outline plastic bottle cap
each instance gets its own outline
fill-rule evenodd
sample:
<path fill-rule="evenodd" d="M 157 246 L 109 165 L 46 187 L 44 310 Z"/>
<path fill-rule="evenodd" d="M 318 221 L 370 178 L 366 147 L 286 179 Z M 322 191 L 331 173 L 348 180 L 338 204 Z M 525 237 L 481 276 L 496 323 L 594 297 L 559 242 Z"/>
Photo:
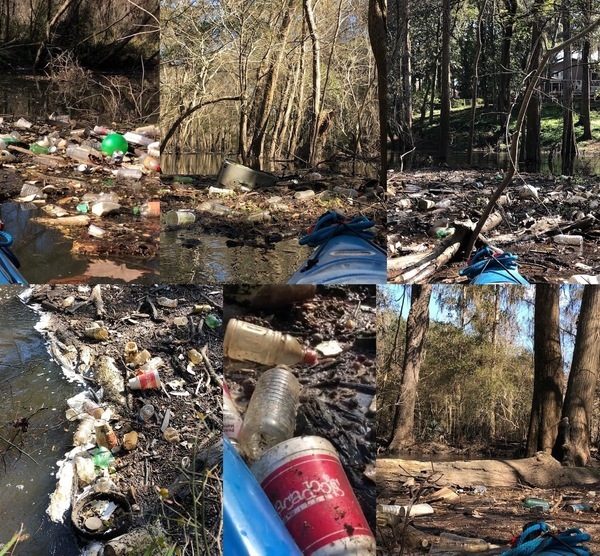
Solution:
<path fill-rule="evenodd" d="M 318 360 L 318 356 L 316 352 L 312 350 L 306 350 L 303 360 L 304 363 L 311 365 L 315 364 Z"/>

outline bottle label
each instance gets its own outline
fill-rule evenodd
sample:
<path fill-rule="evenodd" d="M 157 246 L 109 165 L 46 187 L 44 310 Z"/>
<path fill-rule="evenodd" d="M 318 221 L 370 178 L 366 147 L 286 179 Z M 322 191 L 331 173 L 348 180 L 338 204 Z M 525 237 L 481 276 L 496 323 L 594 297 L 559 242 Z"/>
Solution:
<path fill-rule="evenodd" d="M 262 481 L 261 485 L 296 542 L 303 553 L 309 555 L 320 550 L 319 554 L 327 554 L 330 546 L 332 553 L 339 553 L 340 546 L 344 546 L 346 554 L 359 554 L 374 546 L 373 536 L 347 478 L 338 459 L 334 455 L 318 454 L 289 459 L 275 469 Z"/>

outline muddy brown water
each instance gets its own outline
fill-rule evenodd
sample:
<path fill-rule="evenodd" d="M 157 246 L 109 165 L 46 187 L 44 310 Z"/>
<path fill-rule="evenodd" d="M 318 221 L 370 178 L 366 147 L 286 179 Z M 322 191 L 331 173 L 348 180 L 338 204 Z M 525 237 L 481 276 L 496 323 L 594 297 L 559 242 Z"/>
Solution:
<path fill-rule="evenodd" d="M 180 154 L 166 153 L 161 156 L 161 167 L 164 174 L 209 175 L 218 175 L 222 164 L 225 159 L 236 162 L 236 153 L 226 153 L 192 153 Z M 377 178 L 378 172 L 376 162 L 343 160 L 343 161 L 332 160 L 323 166 L 328 171 L 348 175 L 362 176 L 368 178 Z M 283 179 L 286 176 L 301 174 L 314 170 L 318 172 L 319 168 L 314 169 L 287 161 L 264 160 L 261 167 L 264 171 L 273 173 Z"/>
<path fill-rule="evenodd" d="M 164 231 L 161 235 L 160 265 L 161 271 L 161 281 L 165 283 L 191 284 L 196 283 L 243 283 L 260 284 L 285 283 L 307 258 L 313 249 L 299 245 L 297 239 L 284 240 L 276 244 L 273 251 L 245 246 L 239 247 L 226 247 L 226 238 L 214 235 L 199 234 L 193 230 L 180 229 L 175 231 Z M 195 246 L 191 248 L 183 246 L 187 239 L 193 241 Z"/>
<path fill-rule="evenodd" d="M 159 281 L 159 261 L 155 259 L 127 261 L 105 256 L 93 258 L 72 254 L 72 241 L 63 236 L 58 230 L 42 225 L 30 220 L 41 213 L 34 205 L 8 202 L 0 205 L 0 220 L 4 221 L 6 231 L 12 235 L 14 241 L 12 249 L 21 263 L 20 272 L 28 283 L 69 282 L 85 282 L 92 281 L 108 283 L 120 283 L 134 281 L 141 284 L 152 284 Z"/>
<path fill-rule="evenodd" d="M 64 416 L 66 400 L 79 390 L 78 386 L 67 381 L 59 367 L 50 360 L 43 338 L 35 327 L 41 316 L 21 302 L 17 296 L 26 289 L 20 286 L 0 286 L 0 377 L 0 495 L 0 543 L 7 542 L 22 524 L 30 539 L 19 544 L 16 553 L 32 556 L 74 556 L 80 553 L 76 540 L 70 527 L 51 523 L 45 512 L 49 502 L 49 495 L 55 489 L 57 463 L 70 448 L 71 437 L 65 430 Z M 12 426 L 13 419 L 29 418 L 29 427 L 25 433 Z M 14 448 L 9 448 L 4 439 L 10 440 L 33 458 L 35 462 Z"/>

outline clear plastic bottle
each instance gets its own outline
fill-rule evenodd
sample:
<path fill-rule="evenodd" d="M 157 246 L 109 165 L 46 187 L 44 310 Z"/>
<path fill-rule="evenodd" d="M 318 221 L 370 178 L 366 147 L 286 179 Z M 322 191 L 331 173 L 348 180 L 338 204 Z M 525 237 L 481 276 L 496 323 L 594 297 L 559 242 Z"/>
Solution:
<path fill-rule="evenodd" d="M 451 552 L 482 552 L 490 550 L 491 545 L 482 539 L 465 537 L 451 533 L 441 532 L 439 539 L 439 543 L 431 553 L 441 554 Z"/>
<path fill-rule="evenodd" d="M 243 321 L 231 319 L 228 324 L 224 339 L 224 355 L 229 358 L 244 361 L 250 361 L 270 365 L 282 364 L 291 366 L 299 363 L 314 364 L 317 360 L 317 353 L 305 348 L 292 336 Z"/>
<path fill-rule="evenodd" d="M 284 364 L 266 371 L 260 376 L 249 404 L 239 436 L 239 440 L 242 451 L 252 460 L 258 459 L 264 451 L 292 437 L 295 429 L 296 414 L 299 403 L 300 383 L 290 370 Z"/>

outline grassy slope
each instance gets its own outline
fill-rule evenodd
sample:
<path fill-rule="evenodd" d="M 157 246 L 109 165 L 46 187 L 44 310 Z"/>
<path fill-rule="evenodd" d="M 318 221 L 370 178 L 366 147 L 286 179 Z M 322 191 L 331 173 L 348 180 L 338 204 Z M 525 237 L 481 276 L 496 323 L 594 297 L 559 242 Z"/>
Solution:
<path fill-rule="evenodd" d="M 496 148 L 497 143 L 503 143 L 497 140 L 500 127 L 497 113 L 491 109 L 485 108 L 478 108 L 476 113 L 475 136 L 475 147 L 479 149 L 489 147 Z M 542 111 L 541 139 L 543 149 L 548 149 L 553 145 L 561 142 L 562 130 L 562 114 L 560 106 L 556 104 L 544 104 Z M 452 149 L 460 151 L 467 148 L 470 115 L 470 108 L 459 108 L 452 111 L 451 116 Z M 415 118 L 414 131 L 417 144 L 425 146 L 438 145 L 439 111 L 434 113 L 434 122 L 431 126 L 426 123 L 422 127 Z M 593 141 L 582 142 L 580 146 L 591 147 L 590 143 L 600 143 L 600 104 L 596 103 L 592 109 L 591 118 Z M 580 136 L 582 132 L 581 127 L 576 127 L 576 136 Z M 576 109 L 575 116 L 575 124 L 578 120 L 579 114 Z M 513 123 L 516 116 L 516 108 L 513 112 Z"/>

